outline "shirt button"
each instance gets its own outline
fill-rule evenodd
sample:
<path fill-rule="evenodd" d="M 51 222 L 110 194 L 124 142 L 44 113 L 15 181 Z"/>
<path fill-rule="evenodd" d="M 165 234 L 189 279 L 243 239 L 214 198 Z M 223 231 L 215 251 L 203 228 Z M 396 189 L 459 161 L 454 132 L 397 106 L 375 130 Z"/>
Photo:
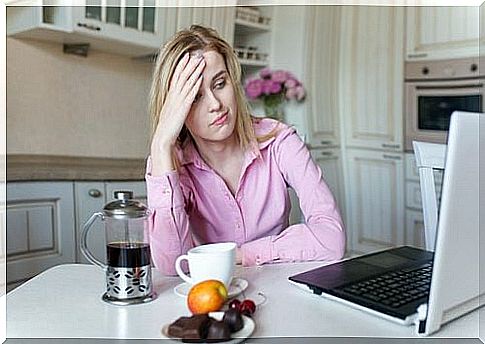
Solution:
<path fill-rule="evenodd" d="M 171 190 L 169 189 L 165 189 L 162 191 L 164 192 L 162 193 L 167 195 L 171 193 Z"/>

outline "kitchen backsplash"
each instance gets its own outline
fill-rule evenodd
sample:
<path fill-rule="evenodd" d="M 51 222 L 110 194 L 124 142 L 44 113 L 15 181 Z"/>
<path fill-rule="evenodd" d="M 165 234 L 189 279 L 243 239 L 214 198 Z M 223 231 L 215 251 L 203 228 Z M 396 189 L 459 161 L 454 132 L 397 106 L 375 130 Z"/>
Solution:
<path fill-rule="evenodd" d="M 7 37 L 7 154 L 38 154 L 125 158 L 144 158 L 148 152 L 149 121 L 147 107 L 152 65 L 136 62 L 126 57 L 91 51 L 86 58 L 62 53 L 62 45 L 52 43 L 16 40 Z"/>

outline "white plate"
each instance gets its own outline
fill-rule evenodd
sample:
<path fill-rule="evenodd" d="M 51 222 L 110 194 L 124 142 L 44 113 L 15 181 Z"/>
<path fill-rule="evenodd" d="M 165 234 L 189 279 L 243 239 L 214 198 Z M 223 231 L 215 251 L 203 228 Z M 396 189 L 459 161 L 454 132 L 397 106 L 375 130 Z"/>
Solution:
<path fill-rule="evenodd" d="M 233 278 L 233 279 L 229 288 L 228 293 L 228 299 L 234 298 L 235 297 L 244 291 L 248 286 L 248 281 L 244 279 L 240 278 Z M 176 286 L 174 289 L 175 294 L 182 297 L 187 297 L 192 285 L 189 284 L 185 282 Z"/>
<path fill-rule="evenodd" d="M 251 336 L 255 329 L 255 324 L 253 320 L 249 317 L 242 315 L 243 321 L 243 328 L 240 330 L 231 334 L 231 340 L 226 341 L 220 343 L 229 344 L 234 344 L 239 343 Z M 165 324 L 162 328 L 161 332 L 163 337 L 171 339 L 177 343 L 181 342 L 181 339 L 172 337 L 168 335 L 168 328 L 170 324 Z M 224 312 L 212 312 L 208 315 L 217 320 L 222 320 Z"/>

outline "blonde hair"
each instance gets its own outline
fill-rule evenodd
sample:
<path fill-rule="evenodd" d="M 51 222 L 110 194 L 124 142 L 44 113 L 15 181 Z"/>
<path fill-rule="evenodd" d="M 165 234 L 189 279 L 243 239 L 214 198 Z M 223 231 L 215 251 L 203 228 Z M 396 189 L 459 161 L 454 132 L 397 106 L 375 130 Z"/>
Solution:
<path fill-rule="evenodd" d="M 251 146 L 257 148 L 255 135 L 252 123 L 250 108 L 244 94 L 241 82 L 241 66 L 231 46 L 219 36 L 215 30 L 197 25 L 192 25 L 190 28 L 179 31 L 161 48 L 155 65 L 150 93 L 149 109 L 152 127 L 151 134 L 152 139 L 160 119 L 161 110 L 166 100 L 172 78 L 177 65 L 186 52 L 190 53 L 198 50 L 207 51 L 214 51 L 218 53 L 223 57 L 229 77 L 235 93 L 237 111 L 235 128 L 236 136 L 241 147 L 245 149 Z M 185 124 L 177 140 L 177 144 L 183 148 L 190 136 Z M 174 158 L 176 165 L 178 167 L 178 162 Z"/>

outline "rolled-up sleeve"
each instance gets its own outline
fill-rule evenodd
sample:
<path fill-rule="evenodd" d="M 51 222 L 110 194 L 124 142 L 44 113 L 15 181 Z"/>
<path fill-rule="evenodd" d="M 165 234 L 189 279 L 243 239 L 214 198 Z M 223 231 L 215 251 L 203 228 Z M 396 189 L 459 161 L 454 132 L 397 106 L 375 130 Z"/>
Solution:
<path fill-rule="evenodd" d="M 324 179 L 322 171 L 312 158 L 308 149 L 292 128 L 287 128 L 279 133 L 271 149 L 280 171 L 288 185 L 294 189 L 300 201 L 300 206 L 305 219 L 304 223 L 289 226 L 277 235 L 261 238 L 243 245 L 242 259 L 244 265 L 251 265 L 272 262 L 290 262 L 316 260 L 334 261 L 342 258 L 345 251 L 346 237 L 342 218 L 334 197 Z"/>

